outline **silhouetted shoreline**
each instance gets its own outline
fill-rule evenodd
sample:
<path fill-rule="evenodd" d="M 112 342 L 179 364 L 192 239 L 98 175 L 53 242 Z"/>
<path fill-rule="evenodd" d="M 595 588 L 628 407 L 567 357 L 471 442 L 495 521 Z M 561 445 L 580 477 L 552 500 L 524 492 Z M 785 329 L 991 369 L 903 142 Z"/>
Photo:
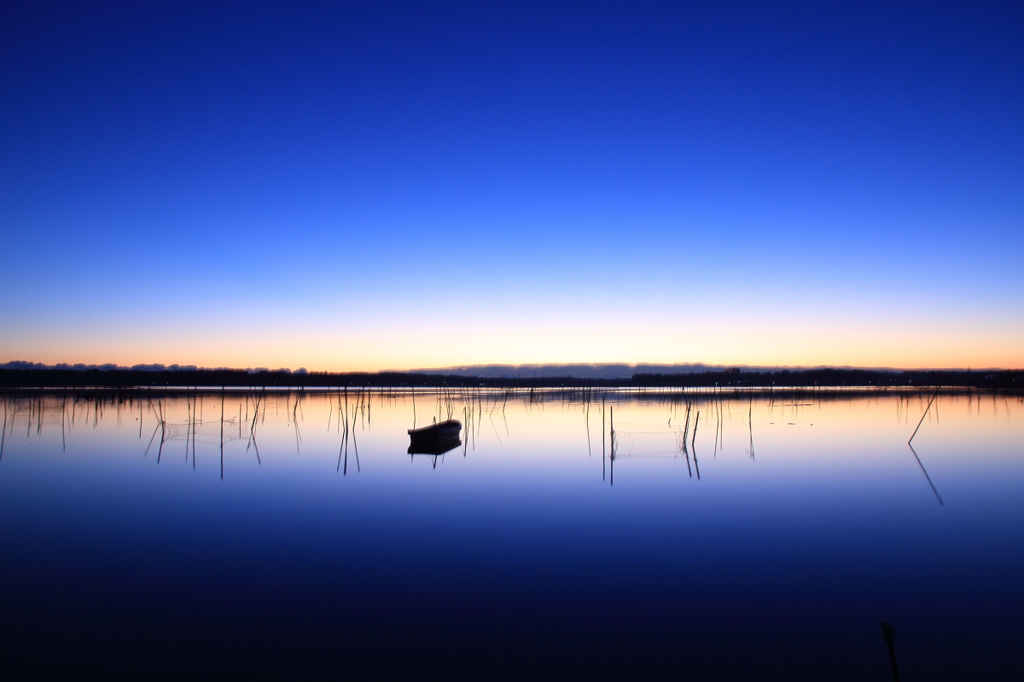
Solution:
<path fill-rule="evenodd" d="M 125 369 L 100 370 L 38 369 L 0 369 L 0 389 L 100 388 L 131 388 L 136 387 L 169 388 L 260 388 L 434 388 L 457 387 L 514 388 L 699 388 L 778 390 L 784 388 L 816 389 L 891 388 L 934 390 L 939 387 L 957 390 L 968 389 L 1021 391 L 1024 387 L 1024 370 L 976 371 L 884 371 L 839 369 L 785 370 L 768 372 L 712 371 L 697 373 L 659 374 L 638 373 L 627 379 L 605 379 L 570 377 L 529 377 L 503 378 L 396 372 L 354 373 L 259 371 L 212 369 L 150 371 Z"/>

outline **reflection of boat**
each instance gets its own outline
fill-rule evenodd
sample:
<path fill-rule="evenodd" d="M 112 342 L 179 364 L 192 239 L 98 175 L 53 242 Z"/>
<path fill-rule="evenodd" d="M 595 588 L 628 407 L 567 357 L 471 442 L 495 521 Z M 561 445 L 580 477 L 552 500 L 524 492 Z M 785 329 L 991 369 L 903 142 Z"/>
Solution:
<path fill-rule="evenodd" d="M 455 420 L 449 420 L 418 429 L 409 429 L 410 443 L 408 454 L 430 454 L 439 455 L 451 450 L 460 445 L 461 422 Z"/>

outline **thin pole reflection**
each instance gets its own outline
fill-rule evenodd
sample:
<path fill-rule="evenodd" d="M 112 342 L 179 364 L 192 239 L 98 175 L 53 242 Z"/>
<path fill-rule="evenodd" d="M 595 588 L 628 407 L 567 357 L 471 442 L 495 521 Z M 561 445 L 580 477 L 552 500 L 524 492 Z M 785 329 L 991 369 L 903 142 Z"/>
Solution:
<path fill-rule="evenodd" d="M 934 485 L 929 475 L 915 450 L 912 445 L 908 442 L 908 446 L 911 450 L 915 458 L 926 478 L 926 479 L 934 493 L 941 506 L 945 506 L 942 499 Z"/>

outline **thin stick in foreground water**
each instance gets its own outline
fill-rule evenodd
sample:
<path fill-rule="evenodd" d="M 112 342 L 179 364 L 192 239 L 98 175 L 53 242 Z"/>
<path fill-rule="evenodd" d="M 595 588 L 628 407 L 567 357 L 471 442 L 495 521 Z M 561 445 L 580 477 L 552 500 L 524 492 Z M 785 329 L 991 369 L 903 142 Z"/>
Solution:
<path fill-rule="evenodd" d="M 938 394 L 938 389 L 932 397 L 927 406 L 919 422 L 912 435 L 908 441 L 908 446 L 915 436 L 921 426 L 931 407 L 934 401 Z"/>
<path fill-rule="evenodd" d="M 884 620 L 880 620 L 879 623 L 883 638 L 886 641 L 890 662 L 891 671 L 894 682 L 899 682 L 899 677 L 893 640 L 897 634 L 892 624 Z"/>
<path fill-rule="evenodd" d="M 0 460 L 2 462 L 3 448 L 5 441 L 6 429 L 8 417 L 7 403 L 5 399 L 4 406 L 4 422 L 3 427 L 0 431 Z"/>
<path fill-rule="evenodd" d="M 700 411 L 698 410 L 695 417 L 694 425 L 694 429 L 691 441 L 691 449 L 693 449 L 694 444 L 697 433 L 697 430 L 699 422 Z"/>

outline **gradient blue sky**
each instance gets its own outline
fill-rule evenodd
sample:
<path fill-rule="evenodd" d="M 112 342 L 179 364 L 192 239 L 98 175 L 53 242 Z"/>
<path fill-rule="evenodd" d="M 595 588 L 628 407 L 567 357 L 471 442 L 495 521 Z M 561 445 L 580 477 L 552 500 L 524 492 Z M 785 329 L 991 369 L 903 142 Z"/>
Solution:
<path fill-rule="evenodd" d="M 150 363 L 355 370 L 497 363 L 625 361 L 940 367 L 1024 367 L 1024 5 L 1017 3 L 686 3 L 642 6 L 634 3 L 85 3 L 4 3 L 0 20 L 0 361 Z"/>

